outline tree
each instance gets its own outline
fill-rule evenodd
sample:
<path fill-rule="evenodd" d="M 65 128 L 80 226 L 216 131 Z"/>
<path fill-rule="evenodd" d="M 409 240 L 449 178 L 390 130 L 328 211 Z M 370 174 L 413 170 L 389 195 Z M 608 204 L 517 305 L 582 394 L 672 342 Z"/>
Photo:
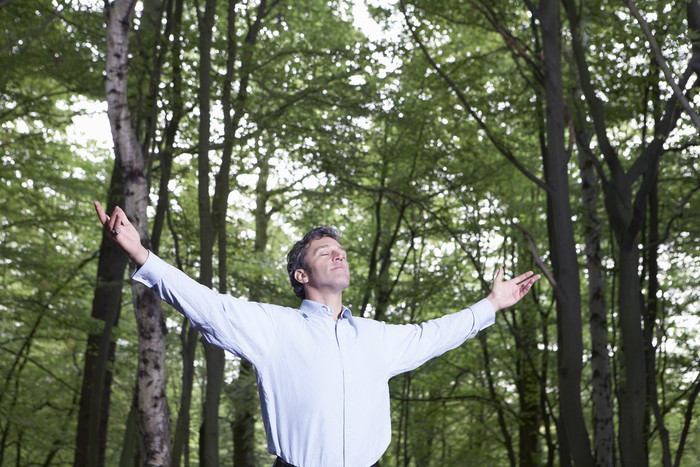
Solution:
<path fill-rule="evenodd" d="M 146 210 L 148 199 L 148 189 L 146 177 L 146 164 L 132 124 L 127 97 L 128 58 L 128 34 L 134 12 L 135 0 L 119 1 L 104 5 L 107 28 L 106 77 L 105 83 L 108 106 L 108 112 L 115 148 L 115 157 L 123 173 L 125 196 L 124 203 L 125 211 L 138 231 L 145 248 L 150 248 L 150 240 Z M 139 333 L 139 361 L 137 399 L 141 431 L 146 450 L 145 461 L 146 465 L 168 465 L 170 461 L 170 420 L 165 388 L 166 384 L 165 369 L 165 328 L 160 300 L 154 291 L 134 281 L 132 287 Z"/>
<path fill-rule="evenodd" d="M 381 464 L 402 465 L 554 465 L 583 462 L 682 465 L 697 460 L 698 344 L 692 322 L 698 311 L 698 218 L 694 208 L 699 190 L 697 129 L 691 117 L 697 106 L 697 73 L 691 75 L 696 2 L 588 3 L 557 13 L 558 3 L 415 1 L 367 7 L 385 33 L 370 41 L 351 23 L 362 2 L 212 2 L 195 4 L 174 0 L 102 4 L 0 1 L 0 26 L 7 36 L 0 46 L 0 146 L 0 312 L 0 463 L 51 465 L 117 459 L 124 466 L 155 459 L 157 441 L 139 433 L 137 377 L 144 327 L 141 312 L 99 319 L 98 284 L 109 264 L 89 203 L 126 173 L 129 213 L 142 224 L 151 216 L 151 250 L 194 277 L 207 272 L 212 288 L 244 298 L 297 306 L 282 265 L 293 239 L 314 225 L 339 226 L 353 276 L 345 297 L 354 314 L 400 323 L 421 321 L 462 308 L 484 295 L 497 262 L 509 272 L 537 267 L 548 276 L 529 300 L 501 313 L 481 338 L 390 382 L 395 436 Z M 196 331 L 165 307 L 163 344 L 161 373 L 171 375 L 163 393 L 178 413 L 171 440 L 173 465 L 218 458 L 218 465 L 270 465 L 257 412 L 252 370 L 237 362 L 220 367 L 209 380 Z M 115 153 L 71 137 L 71 118 L 91 111 L 86 101 L 105 99 L 104 79 L 105 45 L 104 12 L 131 41 L 119 64 L 128 83 L 108 81 L 116 137 Z M 639 426 L 629 427 L 630 406 L 628 373 L 644 383 Z M 636 335 L 644 354 L 620 365 Z M 616 434 L 641 442 L 644 449 L 623 448 Z M 115 261 L 114 307 L 123 279 Z M 103 358 L 93 364 L 90 350 L 99 339 Z M 628 293 L 637 295 L 636 311 L 629 307 Z M 206 427 L 199 440 L 189 427 Z M 125 102 L 128 116 L 114 114 Z"/>
<path fill-rule="evenodd" d="M 127 257 L 104 232 L 100 246 L 97 279 L 97 285 L 95 289 L 91 316 L 104 322 L 103 327 L 100 331 L 89 335 L 85 358 L 85 364 L 78 419 L 74 465 L 79 466 L 105 465 L 105 452 L 110 401 L 112 373 L 109 368 L 114 362 L 115 343 L 112 331 L 117 326 L 121 309 L 122 289 L 122 282 L 127 263 Z M 109 213 L 124 200 L 123 180 L 121 172 L 115 162 L 109 188 L 107 205 Z"/>
<path fill-rule="evenodd" d="M 580 25 L 582 15 L 572 2 L 565 2 L 572 34 L 572 45 L 582 91 L 585 96 L 600 151 L 609 174 L 599 170 L 609 222 L 619 248 L 618 264 L 620 284 L 617 300 L 619 308 L 622 343 L 620 407 L 620 452 L 623 465 L 647 465 L 648 453 L 639 446 L 646 446 L 643 419 L 648 399 L 648 378 L 647 373 L 650 363 L 645 360 L 654 355 L 645 352 L 642 322 L 645 313 L 638 269 L 640 262 L 638 246 L 638 237 L 644 224 L 648 196 L 656 182 L 660 160 L 665 150 L 664 144 L 677 124 L 681 110 L 675 93 L 666 100 L 663 112 L 655 123 L 653 138 L 640 147 L 638 155 L 626 169 L 608 135 L 610 131 L 604 104 L 597 95 L 583 46 Z M 692 72 L 690 64 L 679 86 L 683 89 Z"/>

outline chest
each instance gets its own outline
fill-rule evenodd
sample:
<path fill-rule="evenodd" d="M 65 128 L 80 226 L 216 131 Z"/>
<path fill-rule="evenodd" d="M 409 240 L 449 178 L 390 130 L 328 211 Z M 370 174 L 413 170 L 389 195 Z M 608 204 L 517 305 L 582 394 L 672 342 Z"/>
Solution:
<path fill-rule="evenodd" d="M 311 320 L 287 326 L 284 333 L 275 345 L 274 369 L 275 379 L 286 381 L 289 390 L 300 394 L 304 394 L 312 400 L 334 394 L 361 393 L 372 385 L 383 384 L 387 381 L 385 360 L 381 335 L 371 328 L 354 325 L 347 319 L 342 319 L 337 322 L 330 320 Z"/>

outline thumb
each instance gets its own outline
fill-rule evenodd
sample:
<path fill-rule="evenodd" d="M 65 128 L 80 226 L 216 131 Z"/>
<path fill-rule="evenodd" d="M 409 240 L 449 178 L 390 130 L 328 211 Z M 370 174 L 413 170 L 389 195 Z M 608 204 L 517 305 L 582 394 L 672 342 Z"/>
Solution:
<path fill-rule="evenodd" d="M 499 265 L 494 278 L 494 283 L 502 281 L 502 280 L 504 276 L 504 272 L 503 267 Z"/>

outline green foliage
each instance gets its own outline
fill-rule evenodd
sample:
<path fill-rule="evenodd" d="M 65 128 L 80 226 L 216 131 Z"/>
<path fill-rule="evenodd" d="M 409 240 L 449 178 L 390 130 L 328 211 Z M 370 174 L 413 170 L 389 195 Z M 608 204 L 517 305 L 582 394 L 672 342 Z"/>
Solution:
<path fill-rule="evenodd" d="M 238 2 L 232 38 L 227 33 L 228 2 L 218 2 L 212 49 L 212 179 L 220 169 L 225 130 L 222 99 L 230 40 L 237 55 L 231 77 L 234 135 L 227 222 L 227 265 L 230 294 L 292 306 L 298 303 L 287 282 L 285 256 L 293 241 L 312 226 L 327 224 L 340 228 L 351 268 L 351 286 L 344 298 L 355 314 L 395 323 L 418 322 L 462 309 L 484 297 L 497 264 L 504 265 L 508 274 L 536 268 L 533 250 L 547 268 L 551 261 L 545 190 L 532 179 L 543 179 L 545 97 L 541 74 L 543 64 L 537 17 L 522 4 L 511 2 L 415 2 L 405 5 L 408 25 L 398 3 L 369 7 L 375 19 L 394 32 L 374 42 L 352 26 L 351 3 L 316 1 L 269 3 L 255 43 L 247 39 L 259 12 L 257 2 Z M 0 6 L 0 28 L 7 36 L 0 48 L 0 313 L 0 440 L 0 464 L 69 464 L 72 460 L 86 337 L 101 325 L 89 319 L 100 233 L 90 202 L 104 197 L 111 157 L 95 141 L 76 141 L 68 127 L 89 99 L 103 100 L 103 31 L 101 7 L 14 0 Z M 411 466 L 518 464 L 519 443 L 534 409 L 535 465 L 557 464 L 557 326 L 552 288 L 543 279 L 528 300 L 502 313 L 482 337 L 391 382 L 394 437 L 381 463 Z M 176 135 L 166 225 L 158 255 L 198 277 L 199 237 L 197 182 L 199 30 L 194 5 L 186 1 L 181 35 L 165 36 L 168 16 L 149 30 L 141 9 L 132 36 L 131 113 L 149 159 L 152 202 L 155 206 L 164 163 L 166 128 L 179 98 L 185 109 Z M 673 451 L 677 450 L 697 375 L 699 315 L 697 286 L 699 246 L 697 133 L 683 117 L 668 139 L 658 174 L 660 240 L 660 311 L 655 330 L 659 400 Z M 590 69 L 606 111 L 609 137 L 627 169 L 652 138 L 669 91 L 635 21 L 620 5 L 599 1 L 582 5 Z M 137 342 L 128 286 L 125 280 L 123 311 L 115 334 L 116 348 L 106 457 L 112 466 L 120 456 L 135 381 Z M 689 53 L 682 2 L 640 2 L 676 76 L 683 72 Z M 612 353 L 619 351 L 616 249 L 601 201 L 598 207 Z M 565 132 L 572 156 L 568 172 L 584 298 L 586 282 L 578 145 L 567 121 Z M 176 414 L 182 389 L 181 316 L 167 308 L 170 414 Z M 568 27 L 561 28 L 565 96 L 570 114 L 590 124 L 576 81 Z M 221 464 L 232 464 L 231 422 L 237 407 L 237 392 L 229 385 L 221 402 Z M 196 354 L 189 457 L 195 461 L 205 374 L 202 352 Z M 692 417 L 682 462 L 692 464 L 700 454 L 700 435 Z M 261 203 L 267 220 L 265 251 L 255 251 Z M 590 354 L 584 350 L 583 401 L 590 400 Z M 659 434 L 649 429 L 650 464 L 661 459 Z M 256 459 L 269 465 L 258 417 Z M 238 362 L 231 358 L 226 369 L 227 383 L 238 375 Z M 175 88 L 177 68 L 182 70 L 182 88 Z M 649 264 L 640 264 L 645 287 Z M 654 246 L 641 237 L 642 251 Z M 269 167 L 266 184 L 257 183 Z M 163 67 L 156 74 L 154 56 Z M 584 330 L 585 350 L 591 339 Z"/>

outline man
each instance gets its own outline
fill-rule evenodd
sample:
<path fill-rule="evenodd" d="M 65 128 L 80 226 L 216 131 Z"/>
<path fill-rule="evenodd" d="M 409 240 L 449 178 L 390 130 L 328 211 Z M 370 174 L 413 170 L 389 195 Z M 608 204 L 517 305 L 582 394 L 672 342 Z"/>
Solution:
<path fill-rule="evenodd" d="M 393 376 L 411 370 L 459 345 L 493 323 L 496 311 L 517 303 L 540 277 L 529 272 L 504 282 L 500 267 L 488 298 L 464 310 L 416 325 L 392 325 L 369 319 L 354 317 L 342 303 L 342 294 L 349 284 L 349 270 L 345 251 L 340 244 L 337 231 L 327 227 L 313 229 L 294 245 L 288 256 L 288 274 L 295 293 L 303 300 L 299 309 L 249 302 L 218 293 L 198 283 L 145 249 L 136 230 L 118 206 L 109 217 L 95 201 L 98 217 L 106 230 L 137 266 L 133 279 L 156 289 L 162 299 L 183 313 L 208 341 L 250 361 L 255 368 L 269 452 L 278 456 L 275 466 L 324 467 L 365 467 L 375 464 L 389 445 L 391 434 L 388 380 Z"/>

